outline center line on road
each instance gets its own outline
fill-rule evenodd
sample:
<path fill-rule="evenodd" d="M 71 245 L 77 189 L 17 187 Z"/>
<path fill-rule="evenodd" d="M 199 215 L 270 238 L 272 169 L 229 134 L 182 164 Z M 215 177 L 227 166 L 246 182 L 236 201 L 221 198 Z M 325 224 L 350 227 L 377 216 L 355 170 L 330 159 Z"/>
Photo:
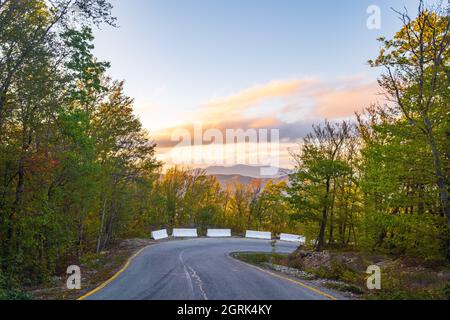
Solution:
<path fill-rule="evenodd" d="M 198 275 L 193 268 L 189 267 L 192 273 L 192 275 L 197 281 L 198 286 L 201 293 L 204 299 L 204 300 L 208 300 L 208 298 L 203 288 L 203 283 L 201 279 Z"/>
<path fill-rule="evenodd" d="M 192 294 L 193 298 L 195 298 L 195 294 L 191 277 L 184 262 L 183 258 L 183 254 L 185 250 L 183 250 L 179 255 L 179 259 L 183 267 L 184 271 L 188 284 L 189 287 Z"/>

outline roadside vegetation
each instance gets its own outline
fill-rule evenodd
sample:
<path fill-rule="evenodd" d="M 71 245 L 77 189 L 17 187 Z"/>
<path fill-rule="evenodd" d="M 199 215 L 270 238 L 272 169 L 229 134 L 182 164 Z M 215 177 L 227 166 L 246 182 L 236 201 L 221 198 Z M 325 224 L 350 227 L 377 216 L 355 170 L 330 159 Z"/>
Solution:
<path fill-rule="evenodd" d="M 291 255 L 284 254 L 250 253 L 233 253 L 233 257 L 248 263 L 293 277 L 314 284 L 345 293 L 348 298 L 355 299 L 380 300 L 425 300 L 429 299 L 444 300 L 450 299 L 449 292 L 450 271 L 448 267 L 430 264 L 418 259 L 403 258 L 394 258 L 388 255 L 357 252 L 328 251 L 318 252 L 301 248 Z M 368 265 L 379 265 L 382 269 L 382 290 L 368 290 L 366 283 L 369 276 L 366 272 Z"/>
<path fill-rule="evenodd" d="M 450 291 L 447 277 L 434 278 L 429 268 L 405 274 L 395 272 L 403 262 L 420 261 L 417 267 L 430 265 L 439 270 L 448 270 L 450 255 L 450 208 L 448 200 L 449 179 L 450 33 L 449 7 L 427 8 L 421 3 L 416 19 L 399 12 L 404 24 L 392 39 L 380 38 L 381 52 L 368 64 L 384 70 L 378 84 L 387 104 L 370 105 L 352 121 L 317 124 L 291 157 L 297 165 L 289 181 L 262 183 L 256 179 L 249 184 L 231 183 L 224 189 L 215 177 L 206 175 L 204 171 L 175 167 L 163 173 L 155 156 L 156 146 L 133 112 L 133 100 L 123 93 L 123 82 L 112 80 L 107 73 L 109 63 L 94 58 L 92 27 L 103 24 L 116 25 L 108 0 L 34 0 L 26 1 L 2 0 L 0 7 L 0 298 L 24 299 L 28 297 L 23 288 L 51 282 L 55 275 L 64 276 L 67 266 L 99 257 L 123 239 L 148 236 L 151 229 L 167 227 L 196 226 L 204 230 L 209 227 L 227 227 L 239 234 L 248 229 L 268 230 L 274 233 L 287 232 L 305 235 L 311 248 L 319 254 L 326 250 L 340 256 L 349 251 L 361 257 L 387 256 L 385 289 L 373 298 L 443 298 Z M 349 270 L 338 265 L 338 270 L 306 270 L 323 277 L 333 277 L 359 287 L 364 278 L 358 268 Z M 404 284 L 421 282 L 434 284 L 408 288 Z M 296 254 L 286 260 L 297 262 Z M 375 262 L 370 257 L 364 264 Z"/>
<path fill-rule="evenodd" d="M 110 79 L 106 72 L 110 64 L 96 59 L 93 54 L 91 26 L 102 24 L 115 25 L 115 20 L 110 14 L 111 5 L 104 0 L 82 1 L 59 0 L 55 1 L 32 0 L 26 1 L 5 0 L 0 3 L 0 298 L 22 298 L 20 291 L 25 287 L 51 281 L 53 274 L 63 275 L 69 265 L 78 264 L 88 257 L 106 250 L 117 239 L 144 234 L 142 211 L 149 191 L 160 164 L 154 158 L 154 144 L 133 113 L 133 100 L 123 94 L 123 83 Z"/>

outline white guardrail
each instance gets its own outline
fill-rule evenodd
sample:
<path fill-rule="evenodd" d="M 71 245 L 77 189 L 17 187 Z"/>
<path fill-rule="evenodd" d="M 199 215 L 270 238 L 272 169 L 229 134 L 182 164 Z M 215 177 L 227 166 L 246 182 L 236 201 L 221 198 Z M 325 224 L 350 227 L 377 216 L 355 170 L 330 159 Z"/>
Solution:
<path fill-rule="evenodd" d="M 271 240 L 272 238 L 271 232 L 261 232 L 257 231 L 247 230 L 246 233 L 246 238 L 260 239 Z"/>
<path fill-rule="evenodd" d="M 197 229 L 186 229 L 174 228 L 172 234 L 172 236 L 176 238 L 197 238 L 198 234 Z M 207 237 L 214 238 L 227 238 L 232 236 L 232 229 L 207 229 Z M 271 232 L 264 232 L 248 230 L 247 229 L 245 238 L 258 239 L 271 240 L 272 236 Z M 304 245 L 306 242 L 306 238 L 303 236 L 291 234 L 282 233 L 280 236 L 280 241 L 295 242 Z M 167 229 L 164 229 L 151 232 L 151 235 L 154 240 L 160 240 L 164 239 L 169 238 L 168 234 Z"/>
<path fill-rule="evenodd" d="M 290 234 L 282 234 L 284 233 L 280 234 L 280 241 L 295 242 L 299 243 L 304 245 L 306 242 L 306 238 L 303 236 L 296 235 Z"/>
<path fill-rule="evenodd" d="M 198 237 L 197 229 L 173 229 L 172 235 L 173 237 L 184 238 L 190 237 L 194 238 Z"/>
<path fill-rule="evenodd" d="M 231 229 L 208 229 L 207 232 L 207 237 L 212 237 L 212 238 L 216 237 L 218 238 L 227 237 L 231 237 Z"/>
<path fill-rule="evenodd" d="M 164 239 L 169 237 L 166 229 L 162 229 L 164 230 L 153 231 L 151 234 L 153 239 L 155 240 L 159 240 Z"/>

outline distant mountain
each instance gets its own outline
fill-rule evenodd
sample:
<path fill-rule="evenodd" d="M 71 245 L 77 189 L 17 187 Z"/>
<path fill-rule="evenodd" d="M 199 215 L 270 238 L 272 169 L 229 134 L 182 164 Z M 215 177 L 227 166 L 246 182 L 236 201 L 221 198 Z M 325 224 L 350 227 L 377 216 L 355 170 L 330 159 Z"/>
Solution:
<path fill-rule="evenodd" d="M 281 168 L 260 166 L 238 165 L 228 167 L 224 166 L 212 166 L 205 169 L 206 173 L 210 175 L 219 176 L 238 176 L 250 178 L 261 179 L 276 179 L 285 177 L 292 173 L 292 170 Z M 270 168 L 270 172 L 274 172 L 276 174 L 269 176 L 263 175 L 269 167 Z"/>
<path fill-rule="evenodd" d="M 229 182 L 232 188 L 234 184 L 234 180 L 241 184 L 248 184 L 252 181 L 253 181 L 257 180 L 262 182 L 262 187 L 263 187 L 271 180 L 276 183 L 281 181 L 285 181 L 288 183 L 289 178 L 288 175 L 282 176 L 283 177 L 271 178 L 255 178 L 246 176 L 238 175 L 226 175 L 216 174 L 212 175 L 211 173 L 211 175 L 216 177 L 219 181 L 223 189 L 227 188 L 226 187 Z"/>
<path fill-rule="evenodd" d="M 228 167 L 224 166 L 212 166 L 205 169 L 206 173 L 209 175 L 215 176 L 219 181 L 222 187 L 225 188 L 229 182 L 233 187 L 234 181 L 236 181 L 241 184 L 248 184 L 252 181 L 257 180 L 261 181 L 263 188 L 269 180 L 271 180 L 276 183 L 276 182 L 285 181 L 289 184 L 289 176 L 293 171 L 288 169 L 280 168 L 259 166 L 239 165 L 238 165 Z M 264 171 L 262 171 L 262 168 L 271 168 L 275 175 L 269 176 L 263 175 Z"/>

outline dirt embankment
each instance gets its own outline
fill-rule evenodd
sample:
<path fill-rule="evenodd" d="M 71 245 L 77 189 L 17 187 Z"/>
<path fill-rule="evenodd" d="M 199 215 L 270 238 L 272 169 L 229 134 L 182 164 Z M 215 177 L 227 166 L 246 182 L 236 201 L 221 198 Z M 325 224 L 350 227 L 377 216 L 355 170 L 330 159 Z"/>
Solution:
<path fill-rule="evenodd" d="M 347 284 L 341 286 L 345 289 L 349 289 L 361 293 L 362 297 L 369 299 L 450 299 L 450 264 L 446 262 L 433 263 L 424 261 L 418 259 L 391 257 L 385 255 L 354 252 L 344 252 L 332 251 L 316 252 L 299 249 L 284 260 L 283 264 L 289 267 L 299 269 L 321 278 L 340 281 L 329 286 L 339 290 L 340 282 Z M 367 283 L 367 268 L 372 265 L 380 266 L 381 272 L 381 290 L 367 290 Z"/>

